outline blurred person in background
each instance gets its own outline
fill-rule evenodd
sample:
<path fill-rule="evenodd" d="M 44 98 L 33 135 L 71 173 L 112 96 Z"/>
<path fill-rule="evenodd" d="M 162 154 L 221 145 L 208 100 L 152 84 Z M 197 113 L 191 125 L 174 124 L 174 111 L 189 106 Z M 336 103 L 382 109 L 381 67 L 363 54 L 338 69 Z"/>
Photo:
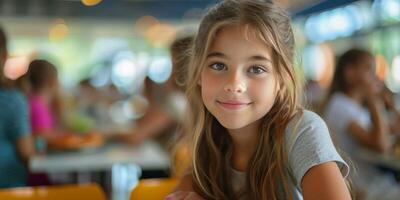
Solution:
<path fill-rule="evenodd" d="M 32 131 L 35 141 L 35 146 L 38 153 L 46 153 L 47 147 L 52 145 L 59 141 L 62 131 L 61 126 L 62 118 L 61 99 L 58 92 L 59 88 L 57 70 L 53 64 L 45 60 L 34 60 L 29 64 L 28 71 L 25 76 L 27 84 L 26 84 L 30 115 L 30 120 Z M 29 173 L 29 186 L 49 185 L 53 184 L 48 175 L 44 173 Z"/>
<path fill-rule="evenodd" d="M 43 137 L 47 141 L 55 138 L 59 134 L 62 120 L 61 113 L 62 115 L 61 106 L 61 100 L 58 93 L 59 87 L 57 71 L 56 67 L 51 63 L 45 60 L 34 60 L 30 63 L 27 75 L 30 85 L 30 91 L 28 95 L 29 103 L 31 124 L 33 135 L 39 137 Z"/>
<path fill-rule="evenodd" d="M 332 132 L 332 137 L 343 151 L 348 154 L 358 170 L 358 173 L 354 173 L 352 178 L 358 192 L 366 199 L 398 199 L 400 196 L 400 187 L 395 181 L 393 177 L 378 170 L 373 166 L 369 164 L 357 155 L 360 149 L 367 149 L 382 153 L 388 152 L 390 148 L 389 134 L 390 130 L 389 125 L 383 114 L 384 104 L 383 100 L 379 94 L 382 90 L 382 83 L 380 83 L 374 73 L 375 61 L 374 56 L 367 51 L 358 49 L 351 49 L 343 54 L 339 59 L 336 67 L 332 83 L 322 107 L 323 116 Z"/>
<path fill-rule="evenodd" d="M 15 89 L 13 83 L 4 76 L 4 66 L 8 55 L 7 48 L 7 43 L 6 36 L 1 27 L 0 28 L 0 109 L 0 184 L 0 188 L 26 186 L 28 177 L 27 165 L 30 157 L 34 154 L 34 150 L 32 140 L 30 135 L 31 131 L 29 121 L 27 102 L 23 94 L 19 90 Z"/>
<path fill-rule="evenodd" d="M 67 120 L 70 125 L 69 126 L 73 129 L 80 132 L 84 132 L 89 130 L 93 128 L 94 124 L 100 126 L 109 122 L 108 113 L 107 107 L 104 102 L 104 96 L 101 91 L 92 85 L 89 78 L 87 78 L 80 81 L 77 88 L 73 101 L 73 105 L 74 104 L 70 110 L 72 110 L 72 117 L 71 113 Z"/>
<path fill-rule="evenodd" d="M 114 104 L 127 98 L 126 94 L 122 94 L 114 84 L 110 84 L 105 87 L 95 87 L 91 82 L 91 78 L 84 78 L 78 84 L 75 91 L 74 96 L 68 106 L 66 121 L 67 127 L 75 132 L 83 134 L 92 133 L 100 133 L 106 137 L 112 137 L 114 133 L 119 132 L 119 124 L 115 122 L 112 117 L 114 117 L 110 113 L 110 109 Z M 121 128 L 125 130 L 125 127 Z"/>
<path fill-rule="evenodd" d="M 185 78 L 186 66 L 190 60 L 188 55 L 193 37 L 191 35 L 174 41 L 170 48 L 172 63 L 172 74 L 168 81 L 160 85 L 153 82 L 147 77 L 144 84 L 144 97 L 148 100 L 149 105 L 145 115 L 136 121 L 136 128 L 130 134 L 121 134 L 117 137 L 123 141 L 130 144 L 138 144 L 147 139 L 152 138 L 157 136 L 164 145 L 164 146 L 168 146 L 168 142 L 172 135 L 166 133 L 175 133 L 177 126 L 182 124 L 185 112 L 186 100 L 184 93 L 184 87 L 183 83 Z"/>

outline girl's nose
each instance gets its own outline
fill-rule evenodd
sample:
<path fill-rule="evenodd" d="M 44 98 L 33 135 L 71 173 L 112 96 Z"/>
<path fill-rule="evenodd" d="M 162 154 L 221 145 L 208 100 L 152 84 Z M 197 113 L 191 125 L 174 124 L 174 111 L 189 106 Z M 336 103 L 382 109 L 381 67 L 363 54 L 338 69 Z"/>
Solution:
<path fill-rule="evenodd" d="M 247 88 L 246 85 L 243 80 L 242 80 L 237 76 L 239 75 L 233 75 L 233 76 L 227 83 L 224 87 L 224 90 L 227 92 L 239 93 L 243 93 L 246 92 Z"/>

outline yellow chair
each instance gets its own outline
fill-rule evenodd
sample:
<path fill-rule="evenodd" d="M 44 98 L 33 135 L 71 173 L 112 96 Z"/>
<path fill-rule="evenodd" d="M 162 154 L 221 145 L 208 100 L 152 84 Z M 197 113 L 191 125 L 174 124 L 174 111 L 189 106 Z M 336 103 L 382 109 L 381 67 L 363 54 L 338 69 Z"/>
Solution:
<path fill-rule="evenodd" d="M 167 178 L 163 179 L 144 179 L 140 180 L 137 186 L 132 191 L 130 196 L 130 200 L 163 200 L 165 196 L 167 196 L 173 189 L 178 183 L 178 179 L 174 178 Z"/>
<path fill-rule="evenodd" d="M 102 189 L 96 184 L 85 184 L 81 185 L 73 185 L 51 186 L 27 187 L 16 188 L 4 189 L 0 189 L 0 199 L 3 200 L 105 200 L 106 198 L 104 193 Z"/>

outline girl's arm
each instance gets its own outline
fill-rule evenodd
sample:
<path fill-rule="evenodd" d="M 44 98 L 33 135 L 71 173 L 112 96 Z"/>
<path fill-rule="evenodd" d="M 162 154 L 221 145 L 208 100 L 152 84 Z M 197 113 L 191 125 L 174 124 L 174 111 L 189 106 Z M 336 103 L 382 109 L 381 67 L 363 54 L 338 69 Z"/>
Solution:
<path fill-rule="evenodd" d="M 371 131 L 365 130 L 361 125 L 354 121 L 350 122 L 348 126 L 348 130 L 351 135 L 358 141 L 363 145 L 379 152 L 386 152 L 389 148 L 389 142 L 387 137 L 387 133 L 389 128 L 378 108 L 379 102 L 377 98 L 371 95 L 367 99 L 367 105 L 369 110 L 372 123 L 372 127 Z"/>
<path fill-rule="evenodd" d="M 301 186 L 303 193 L 304 200 L 318 200 L 322 199 L 327 200 L 351 200 L 351 196 L 344 179 L 336 163 L 332 161 L 318 165 L 311 168 L 304 176 L 301 183 Z"/>

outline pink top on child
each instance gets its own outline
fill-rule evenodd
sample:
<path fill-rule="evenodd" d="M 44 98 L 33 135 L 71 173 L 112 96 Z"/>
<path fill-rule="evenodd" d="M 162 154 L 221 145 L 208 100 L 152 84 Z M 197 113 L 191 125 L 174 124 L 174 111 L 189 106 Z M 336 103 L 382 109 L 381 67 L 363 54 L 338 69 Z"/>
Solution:
<path fill-rule="evenodd" d="M 34 94 L 29 96 L 29 101 L 30 115 L 31 125 L 32 131 L 34 135 L 44 130 L 52 130 L 54 127 L 54 118 L 53 116 L 50 108 L 39 95 L 34 95 Z"/>

